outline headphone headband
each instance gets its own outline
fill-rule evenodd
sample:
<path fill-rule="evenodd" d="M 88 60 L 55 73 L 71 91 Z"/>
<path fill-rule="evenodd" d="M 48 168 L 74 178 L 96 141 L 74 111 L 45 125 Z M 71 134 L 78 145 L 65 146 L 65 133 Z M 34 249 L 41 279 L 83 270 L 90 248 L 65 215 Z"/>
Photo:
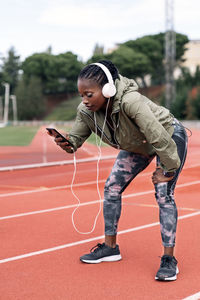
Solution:
<path fill-rule="evenodd" d="M 100 67 L 103 71 L 105 74 L 108 80 L 108 83 L 105 84 L 102 89 L 102 94 L 107 98 L 113 97 L 116 93 L 116 87 L 115 87 L 113 79 L 111 74 L 109 70 L 106 66 L 101 63 L 92 63 L 92 65 L 96 65 Z"/>
<path fill-rule="evenodd" d="M 112 76 L 109 70 L 106 66 L 101 63 L 92 63 L 95 65 L 99 66 L 104 72 L 107 78 L 109 83 L 113 84 L 114 83 L 113 80 Z"/>

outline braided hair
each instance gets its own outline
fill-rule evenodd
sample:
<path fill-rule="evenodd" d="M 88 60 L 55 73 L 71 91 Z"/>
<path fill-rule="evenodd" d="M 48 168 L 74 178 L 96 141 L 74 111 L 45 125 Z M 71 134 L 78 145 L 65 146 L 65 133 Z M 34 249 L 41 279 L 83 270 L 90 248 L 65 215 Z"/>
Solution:
<path fill-rule="evenodd" d="M 102 69 L 98 66 L 93 64 L 90 64 L 88 65 L 82 69 L 78 77 L 78 79 L 86 79 L 94 81 L 100 85 L 102 88 L 107 82 L 108 84 L 108 80 L 107 77 Z M 97 62 L 100 63 L 107 67 L 111 74 L 114 82 L 117 79 L 119 79 L 119 74 L 117 69 L 113 63 L 111 61 L 107 60 L 101 60 Z"/>

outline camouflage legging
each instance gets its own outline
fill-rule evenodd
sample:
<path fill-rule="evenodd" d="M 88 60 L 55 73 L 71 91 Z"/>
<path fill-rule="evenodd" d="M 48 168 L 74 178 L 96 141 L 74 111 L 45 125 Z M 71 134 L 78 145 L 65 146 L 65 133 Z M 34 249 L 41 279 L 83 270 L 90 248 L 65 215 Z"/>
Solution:
<path fill-rule="evenodd" d="M 155 156 L 150 157 L 148 158 L 138 154 L 121 150 L 117 157 L 111 173 L 106 182 L 104 192 L 104 211 L 105 233 L 107 235 L 113 235 L 117 234 L 117 227 L 121 212 L 121 194 L 132 180 L 143 170 L 148 166 Z M 161 235 L 163 244 L 166 247 L 173 247 L 175 244 L 177 217 L 177 210 L 174 198 L 174 190 L 177 180 L 185 161 L 187 150 L 187 136 L 184 127 L 176 121 L 174 125 L 174 133 L 172 137 L 176 143 L 179 156 L 182 164 L 171 181 L 164 183 L 155 184 L 155 194 L 157 202 L 159 206 Z M 157 164 L 159 164 L 159 158 L 157 155 Z"/>

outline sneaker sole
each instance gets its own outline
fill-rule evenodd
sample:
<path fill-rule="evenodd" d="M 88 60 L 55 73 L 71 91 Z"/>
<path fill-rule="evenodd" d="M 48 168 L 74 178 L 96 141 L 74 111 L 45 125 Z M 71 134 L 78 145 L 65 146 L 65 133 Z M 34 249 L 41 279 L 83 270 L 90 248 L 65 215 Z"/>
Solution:
<path fill-rule="evenodd" d="M 173 281 L 177 279 L 177 275 L 179 272 L 179 270 L 177 266 L 176 268 L 176 274 L 174 276 L 170 277 L 163 277 L 165 278 L 161 277 L 155 277 L 155 280 L 162 281 Z"/>
<path fill-rule="evenodd" d="M 90 260 L 80 259 L 81 261 L 85 263 L 96 264 L 103 262 L 113 262 L 118 261 L 122 259 L 121 255 L 112 255 L 114 256 L 109 256 L 105 257 L 95 260 Z"/>

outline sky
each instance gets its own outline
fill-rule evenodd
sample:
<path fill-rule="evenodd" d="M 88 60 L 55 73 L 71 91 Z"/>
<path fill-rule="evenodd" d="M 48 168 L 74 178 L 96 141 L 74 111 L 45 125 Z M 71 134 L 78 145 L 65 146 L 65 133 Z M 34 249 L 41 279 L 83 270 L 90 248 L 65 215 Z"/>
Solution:
<path fill-rule="evenodd" d="M 164 32 L 166 28 L 165 21 L 165 0 L 59 0 L 0 0 L 0 57 L 5 56 L 12 45 L 16 49 L 16 54 L 20 55 L 22 61 L 27 57 L 35 53 L 46 51 L 50 45 L 52 48 L 52 54 L 58 54 L 70 51 L 77 55 L 80 60 L 85 61 L 91 57 L 96 43 L 103 46 L 106 51 L 119 43 L 134 39 L 150 34 L 156 34 L 160 32 Z M 200 0 L 174 0 L 174 28 L 176 32 L 186 34 L 190 40 L 200 40 Z"/>

